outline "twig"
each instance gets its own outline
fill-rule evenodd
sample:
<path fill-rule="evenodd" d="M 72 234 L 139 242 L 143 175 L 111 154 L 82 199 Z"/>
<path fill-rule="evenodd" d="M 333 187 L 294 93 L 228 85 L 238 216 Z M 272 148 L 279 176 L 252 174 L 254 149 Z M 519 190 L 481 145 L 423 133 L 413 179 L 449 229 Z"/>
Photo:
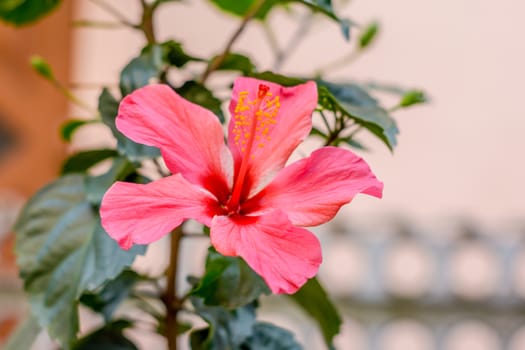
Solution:
<path fill-rule="evenodd" d="M 282 53 L 282 51 L 279 45 L 279 43 L 275 34 L 272 28 L 268 23 L 269 22 L 265 21 L 263 23 L 263 29 L 270 47 L 274 53 L 276 57 Z"/>
<path fill-rule="evenodd" d="M 348 65 L 356 60 L 360 55 L 363 51 L 361 50 L 355 50 L 350 52 L 350 53 L 339 58 L 338 59 L 323 66 L 318 68 L 316 71 L 316 76 L 320 77 L 328 72 L 345 66 Z"/>
<path fill-rule="evenodd" d="M 72 23 L 74 27 L 95 27 L 109 29 L 114 29 L 124 27 L 122 26 L 127 27 L 128 25 L 123 23 L 119 21 L 114 22 L 106 21 L 102 21 L 80 20 L 76 20 L 72 22 Z"/>
<path fill-rule="evenodd" d="M 266 0 L 256 0 L 247 12 L 244 17 L 238 29 L 234 33 L 228 41 L 222 53 L 210 62 L 202 76 L 200 80 L 201 85 L 205 83 L 211 73 L 217 69 L 224 61 L 229 53 L 233 45 L 238 38 L 242 33 L 250 21 L 259 11 L 264 4 Z"/>
<path fill-rule="evenodd" d="M 277 71 L 281 68 L 284 63 L 290 56 L 292 52 L 296 50 L 299 44 L 309 31 L 311 22 L 315 16 L 311 12 L 303 16 L 295 32 L 288 42 L 284 49 L 279 52 L 276 56 L 275 61 L 273 65 L 273 70 Z"/>
<path fill-rule="evenodd" d="M 115 8 L 110 5 L 104 1 L 100 0 L 92 0 L 90 1 L 97 5 L 108 13 L 110 14 L 117 20 L 124 25 L 138 30 L 138 26 L 130 21 L 125 17 Z"/>

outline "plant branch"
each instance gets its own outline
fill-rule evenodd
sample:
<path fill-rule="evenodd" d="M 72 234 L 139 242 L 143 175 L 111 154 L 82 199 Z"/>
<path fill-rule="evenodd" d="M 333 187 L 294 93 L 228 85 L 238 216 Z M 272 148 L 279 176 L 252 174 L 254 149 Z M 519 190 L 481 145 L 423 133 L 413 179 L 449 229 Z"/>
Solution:
<path fill-rule="evenodd" d="M 311 12 L 303 16 L 296 30 L 293 35 L 288 42 L 285 48 L 279 51 L 275 58 L 275 61 L 273 65 L 273 70 L 277 71 L 281 68 L 285 61 L 289 58 L 291 54 L 299 45 L 302 40 L 307 34 L 314 16 L 315 15 Z"/>
<path fill-rule="evenodd" d="M 139 26 L 140 30 L 144 33 L 148 44 L 156 44 L 156 37 L 154 29 L 154 23 L 153 18 L 155 10 L 157 7 L 156 3 L 149 5 L 146 0 L 140 0 L 142 7 L 142 17 L 141 22 Z"/>
<path fill-rule="evenodd" d="M 363 51 L 361 50 L 355 50 L 339 58 L 338 59 L 323 66 L 318 68 L 316 71 L 316 76 L 320 77 L 330 71 L 341 68 L 352 63 L 353 62 L 358 58 Z"/>
<path fill-rule="evenodd" d="M 123 23 L 119 21 L 112 22 L 108 21 L 102 21 L 80 20 L 76 20 L 72 22 L 72 23 L 74 27 L 95 27 L 109 29 L 115 29 L 117 28 L 128 27 L 128 25 Z"/>
<path fill-rule="evenodd" d="M 168 343 L 168 350 L 177 350 L 177 315 L 180 308 L 180 301 L 177 297 L 176 293 L 178 262 L 178 260 L 180 241 L 183 235 L 182 225 L 172 231 L 170 238 L 170 259 L 166 274 L 167 282 L 166 288 L 162 300 L 166 308 L 166 336 Z"/>
<path fill-rule="evenodd" d="M 125 17 L 122 14 L 122 13 L 112 6 L 104 1 L 100 0 L 92 0 L 90 1 L 97 5 L 111 15 L 122 24 L 129 27 L 136 29 L 138 29 L 138 26 L 130 21 Z"/>
<path fill-rule="evenodd" d="M 200 80 L 200 83 L 204 84 L 212 72 L 213 72 L 223 63 L 227 56 L 230 52 L 233 45 L 245 29 L 247 25 L 254 17 L 259 11 L 264 4 L 266 0 L 256 0 L 247 12 L 238 28 L 231 37 L 228 41 L 222 53 L 210 62 L 202 76 Z"/>

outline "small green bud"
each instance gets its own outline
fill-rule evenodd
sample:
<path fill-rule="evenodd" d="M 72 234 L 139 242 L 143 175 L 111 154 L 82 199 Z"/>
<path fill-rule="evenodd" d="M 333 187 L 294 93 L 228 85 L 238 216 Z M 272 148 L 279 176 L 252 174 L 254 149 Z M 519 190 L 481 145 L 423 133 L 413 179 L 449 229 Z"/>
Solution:
<path fill-rule="evenodd" d="M 399 104 L 400 107 L 407 107 L 416 104 L 427 102 L 427 98 L 422 90 L 410 90 L 403 95 Z"/>
<path fill-rule="evenodd" d="M 359 38 L 359 49 L 363 49 L 369 46 L 373 41 L 377 35 L 377 34 L 379 30 L 379 23 L 375 22 L 374 22 L 370 24 L 363 30 L 363 31 Z"/>
<path fill-rule="evenodd" d="M 39 75 L 48 80 L 54 81 L 55 79 L 53 72 L 50 66 L 42 57 L 38 56 L 32 56 L 30 60 L 31 67 L 36 71 Z"/>

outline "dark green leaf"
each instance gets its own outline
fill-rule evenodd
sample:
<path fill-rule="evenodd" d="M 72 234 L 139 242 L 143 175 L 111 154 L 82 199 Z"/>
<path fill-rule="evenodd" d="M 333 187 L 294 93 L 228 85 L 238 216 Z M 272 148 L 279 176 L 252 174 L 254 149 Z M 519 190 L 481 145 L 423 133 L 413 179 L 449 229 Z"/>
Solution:
<path fill-rule="evenodd" d="M 104 88 L 100 96 L 99 95 L 98 107 L 103 123 L 109 126 L 113 134 L 116 138 L 118 151 L 132 161 L 138 161 L 149 158 L 154 158 L 160 156 L 160 152 L 157 148 L 139 144 L 125 137 L 116 127 L 115 122 L 118 112 L 119 101 L 116 100 L 111 94 L 108 89 Z"/>
<path fill-rule="evenodd" d="M 327 294 L 317 279 L 313 278 L 308 281 L 296 294 L 288 296 L 296 303 L 317 322 L 321 330 L 327 346 L 332 347 L 333 338 L 339 333 L 342 322 L 341 318 L 337 310 L 329 298 Z"/>
<path fill-rule="evenodd" d="M 104 231 L 99 225 L 97 216 L 85 196 L 84 177 L 79 175 L 66 175 L 45 187 L 30 199 L 22 211 L 15 225 L 17 261 L 24 284 L 24 288 L 29 295 L 33 314 L 38 318 L 40 325 L 46 328 L 50 336 L 58 341 L 64 348 L 68 349 L 78 330 L 78 317 L 77 302 L 84 291 L 95 289 L 107 280 L 115 277 L 127 266 L 132 263 L 136 255 L 144 252 L 144 247 L 135 247 L 129 251 L 123 251 Z"/>
<path fill-rule="evenodd" d="M 224 115 L 222 111 L 221 105 L 221 101 L 214 96 L 210 90 L 209 90 L 203 85 L 195 81 L 186 81 L 184 85 L 179 88 L 175 89 L 176 92 L 186 99 L 203 107 L 209 110 L 218 116 L 221 122 L 224 122 Z"/>
<path fill-rule="evenodd" d="M 413 105 L 427 102 L 427 100 L 428 100 L 423 91 L 419 90 L 410 90 L 403 95 L 401 100 L 399 104 L 399 106 L 404 107 L 412 106 Z"/>
<path fill-rule="evenodd" d="M 190 299 L 195 308 L 196 313 L 202 317 L 210 326 L 208 329 L 196 331 L 192 332 L 190 336 L 193 350 L 200 349 L 212 350 L 237 349 L 247 338 L 253 334 L 253 326 L 255 323 L 255 304 L 250 304 L 234 310 L 228 310 L 224 308 L 216 306 L 212 307 L 206 306 L 200 298 L 192 297 Z"/>
<path fill-rule="evenodd" d="M 157 328 L 157 333 L 161 335 L 166 336 L 166 324 L 164 315 L 161 316 L 157 314 L 159 312 L 155 309 L 152 309 L 148 303 L 146 308 L 143 307 L 147 304 L 142 303 L 138 306 L 142 308 L 142 310 L 156 318 L 159 322 Z M 179 335 L 185 333 L 193 328 L 192 324 L 185 322 L 177 322 L 176 334 Z"/>
<path fill-rule="evenodd" d="M 293 334 L 289 331 L 271 324 L 263 322 L 258 322 L 254 325 L 253 334 L 241 345 L 241 350 L 301 350 L 302 346 L 296 341 Z"/>
<path fill-rule="evenodd" d="M 347 41 L 350 39 L 350 27 L 354 24 L 348 19 L 343 19 L 337 16 L 334 11 L 331 0 L 292 0 L 292 1 L 304 4 L 310 8 L 314 11 L 322 13 L 332 19 L 339 23 L 342 32 Z"/>
<path fill-rule="evenodd" d="M 16 26 L 20 26 L 28 24 L 35 21 L 48 14 L 58 6 L 61 2 L 61 0 L 3 0 L 0 4 L 0 19 Z"/>
<path fill-rule="evenodd" d="M 135 168 L 124 156 L 115 158 L 111 167 L 106 173 L 98 176 L 86 176 L 86 188 L 88 201 L 94 205 L 99 206 L 103 196 L 112 184 L 119 180 L 124 180 L 128 176 L 135 172 Z"/>
<path fill-rule="evenodd" d="M 87 124 L 95 122 L 92 120 L 88 120 L 73 119 L 66 121 L 60 128 L 60 132 L 61 138 L 65 141 L 70 142 L 75 131 L 80 127 Z"/>
<path fill-rule="evenodd" d="M 277 83 L 284 86 L 293 86 L 301 84 L 307 81 L 304 79 L 294 77 L 290 77 L 274 73 L 269 71 L 267 71 L 260 73 L 253 73 L 249 76 L 259 79 Z"/>
<path fill-rule="evenodd" d="M 161 75 L 165 66 L 163 59 L 164 49 L 159 45 L 153 45 L 144 50 L 139 56 L 131 60 L 121 72 L 120 81 L 120 88 L 122 96 L 126 96 L 133 91 L 149 84 L 152 78 L 160 78 Z"/>
<path fill-rule="evenodd" d="M 193 350 L 208 350 L 217 349 L 213 347 L 208 340 L 210 332 L 210 328 L 205 328 L 203 329 L 199 329 L 191 332 L 190 335 L 190 348 Z"/>
<path fill-rule="evenodd" d="M 243 18 L 246 14 L 257 1 L 258 0 L 245 0 L 241 1 L 237 0 L 210 0 L 212 3 L 222 10 L 229 13 Z M 260 20 L 264 20 L 272 8 L 274 6 L 279 3 L 279 0 L 267 0 L 262 6 L 255 16 L 255 18 Z"/>
<path fill-rule="evenodd" d="M 102 328 L 97 330 L 81 339 L 73 346 L 72 350 L 92 350 L 96 349 L 107 350 L 138 350 L 137 346 L 123 335 L 123 330 L 130 327 L 132 325 L 129 321 L 119 320 L 106 325 Z"/>
<path fill-rule="evenodd" d="M 118 156 L 118 154 L 115 150 L 109 149 L 101 149 L 97 150 L 93 150 L 83 151 L 73 154 L 62 164 L 61 174 L 72 173 L 77 172 L 81 173 L 85 173 L 89 169 L 95 165 L 106 159 Z"/>
<path fill-rule="evenodd" d="M 52 69 L 48 63 L 42 57 L 38 56 L 32 56 L 30 60 L 31 67 L 36 71 L 39 75 L 47 80 L 51 80 L 51 81 L 55 80 L 54 75 Z"/>
<path fill-rule="evenodd" d="M 319 103 L 324 109 L 340 113 L 354 121 L 371 132 L 379 138 L 392 150 L 397 145 L 397 135 L 399 132 L 396 122 L 388 114 L 368 93 L 358 86 L 354 84 L 338 84 L 317 80 L 318 85 Z"/>
<path fill-rule="evenodd" d="M 218 70 L 241 71 L 244 75 L 248 75 L 254 71 L 255 66 L 250 59 L 246 56 L 240 54 L 234 53 L 229 53 L 225 58 L 221 64 L 215 69 Z M 212 61 L 218 57 L 214 57 L 211 61 Z"/>
<path fill-rule="evenodd" d="M 187 63 L 192 61 L 202 62 L 206 60 L 186 54 L 182 47 L 181 43 L 170 40 L 160 44 L 162 51 L 162 61 L 167 64 L 173 66 L 178 67 L 182 67 Z M 146 47 L 143 53 L 149 53 L 155 46 L 150 45 Z"/>
<path fill-rule="evenodd" d="M 362 33 L 359 38 L 359 49 L 363 49 L 369 46 L 373 41 L 376 37 L 379 30 L 379 23 L 375 22 L 374 22 L 365 27 Z"/>
<path fill-rule="evenodd" d="M 349 83 L 332 83 L 322 80 L 317 80 L 318 85 L 326 87 L 329 92 L 339 101 L 360 107 L 378 107 L 378 101 L 374 98 L 365 90 L 359 86 L 355 84 Z"/>
<path fill-rule="evenodd" d="M 219 305 L 231 309 L 239 307 L 250 303 L 257 299 L 261 294 L 269 294 L 270 291 L 263 279 L 257 274 L 241 259 L 237 257 L 226 257 L 218 253 L 214 250 L 210 249 L 206 262 L 206 269 L 205 274 L 191 294 L 202 297 L 206 305 Z"/>
<path fill-rule="evenodd" d="M 326 110 L 340 113 L 346 117 L 351 119 L 374 134 L 387 145 L 387 147 L 391 150 L 397 145 L 397 135 L 399 131 L 396 123 L 381 106 L 379 106 L 378 102 L 363 89 L 357 85 L 353 84 L 337 84 L 328 82 L 321 80 L 317 80 L 319 105 Z M 268 71 L 261 73 L 254 73 L 249 75 L 258 79 L 270 81 L 286 86 L 294 86 L 306 82 L 307 80 L 298 78 L 283 76 Z"/>
<path fill-rule="evenodd" d="M 359 141 L 354 138 L 344 138 L 339 141 L 342 142 L 343 142 L 350 146 L 350 147 L 364 151 L 366 151 L 369 149 L 365 146 Z"/>
<path fill-rule="evenodd" d="M 88 292 L 83 294 L 80 299 L 83 304 L 89 307 L 94 311 L 102 314 L 106 322 L 109 322 L 114 312 L 117 308 L 130 294 L 133 288 L 138 282 L 143 280 L 142 276 L 131 270 L 124 270 L 118 277 L 108 282 L 102 287 L 93 292 Z"/>
<path fill-rule="evenodd" d="M 23 323 L 19 325 L 15 332 L 9 337 L 5 345 L 4 350 L 12 350 L 31 349 L 32 345 L 40 333 L 41 329 L 36 318 L 30 315 Z"/>

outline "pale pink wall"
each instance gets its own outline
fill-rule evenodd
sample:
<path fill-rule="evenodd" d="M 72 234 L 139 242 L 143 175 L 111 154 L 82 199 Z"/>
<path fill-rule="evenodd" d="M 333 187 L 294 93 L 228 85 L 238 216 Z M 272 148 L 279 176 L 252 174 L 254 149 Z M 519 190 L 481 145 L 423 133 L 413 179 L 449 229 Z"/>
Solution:
<path fill-rule="evenodd" d="M 393 156 L 378 142 L 372 141 L 373 152 L 363 154 L 385 184 L 385 198 L 380 201 L 362 196 L 344 209 L 340 219 L 360 220 L 396 213 L 424 222 L 451 216 L 465 215 L 482 222 L 496 224 L 511 218 L 523 217 L 525 190 L 522 184 L 525 174 L 523 155 L 525 148 L 525 115 L 521 95 L 525 78 L 525 40 L 521 37 L 525 30 L 525 3 L 515 0 L 494 1 L 484 0 L 354 0 L 340 12 L 362 23 L 378 18 L 384 30 L 374 48 L 350 66 L 329 74 L 335 80 L 356 79 L 361 81 L 372 80 L 423 88 L 433 97 L 430 105 L 396 113 L 401 131 L 398 147 Z M 127 30 L 90 29 L 76 29 L 74 72 L 74 82 L 116 84 L 119 70 L 143 45 L 142 36 Z M 206 55 L 219 52 L 237 24 L 202 1 L 168 4 L 158 18 L 160 39 L 172 37 L 182 41 L 189 53 Z M 313 29 L 311 37 L 301 45 L 283 68 L 285 72 L 303 74 L 348 52 L 352 46 L 343 40 L 335 24 L 319 20 Z M 234 49 L 248 53 L 265 68 L 271 68 L 271 52 L 260 27 L 255 25 L 247 30 Z M 106 130 L 83 130 L 75 139 L 75 147 L 88 147 L 93 144 L 113 142 Z M 294 28 L 283 13 L 275 13 L 270 22 L 282 43 L 286 42 Z M 88 0 L 78 0 L 77 19 L 111 18 Z M 150 254 L 149 260 L 140 262 L 146 270 L 160 272 L 165 265 L 161 254 Z M 114 6 L 123 8 L 130 19 L 136 18 L 138 9 L 131 0 L 112 0 Z M 82 89 L 78 92 L 95 103 L 98 90 Z M 195 260 L 194 247 L 185 247 L 183 261 Z M 352 323 L 345 326 L 352 335 L 357 333 Z M 164 251 L 161 243 L 151 248 L 157 251 Z M 472 339 L 480 338 L 478 330 Z"/>
<path fill-rule="evenodd" d="M 423 88 L 432 96 L 432 104 L 397 114 L 401 131 L 398 148 L 392 156 L 381 144 L 375 143 L 373 152 L 364 155 L 385 184 L 385 198 L 381 201 L 364 198 L 356 199 L 347 212 L 356 214 L 399 213 L 422 219 L 461 214 L 492 222 L 522 215 L 525 192 L 522 181 L 525 177 L 522 152 L 525 148 L 525 116 L 521 96 L 525 79 L 525 41 L 520 34 L 525 32 L 525 23 L 521 19 L 525 6 L 522 2 L 509 0 L 497 2 L 486 0 L 441 1 L 419 0 L 357 0 L 339 10 L 362 24 L 374 19 L 381 21 L 383 28 L 380 39 L 372 50 L 350 66 L 331 73 L 333 80 L 357 79 L 365 81 L 369 79 Z M 76 82 L 114 83 L 119 69 L 143 45 L 140 35 L 124 30 L 77 29 L 75 46 L 74 78 Z M 160 37 L 181 39 L 189 52 L 204 55 L 217 52 L 235 28 L 236 22 L 219 15 L 216 9 L 199 1 L 168 5 L 158 18 Z M 350 50 L 350 46 L 341 37 L 336 26 L 329 21 L 318 21 L 309 39 L 303 43 L 283 68 L 287 72 L 304 73 Z M 271 66 L 271 53 L 260 27 L 254 24 L 234 47 L 240 51 L 252 52 L 252 56 L 266 68 Z M 286 42 L 294 28 L 282 13 L 276 13 L 271 22 L 281 41 Z M 77 18 L 110 18 L 89 1 L 80 0 Z M 122 7 L 131 19 L 136 17 L 137 9 L 130 0 L 115 0 L 113 5 Z M 94 99 L 95 93 L 83 92 Z"/>

